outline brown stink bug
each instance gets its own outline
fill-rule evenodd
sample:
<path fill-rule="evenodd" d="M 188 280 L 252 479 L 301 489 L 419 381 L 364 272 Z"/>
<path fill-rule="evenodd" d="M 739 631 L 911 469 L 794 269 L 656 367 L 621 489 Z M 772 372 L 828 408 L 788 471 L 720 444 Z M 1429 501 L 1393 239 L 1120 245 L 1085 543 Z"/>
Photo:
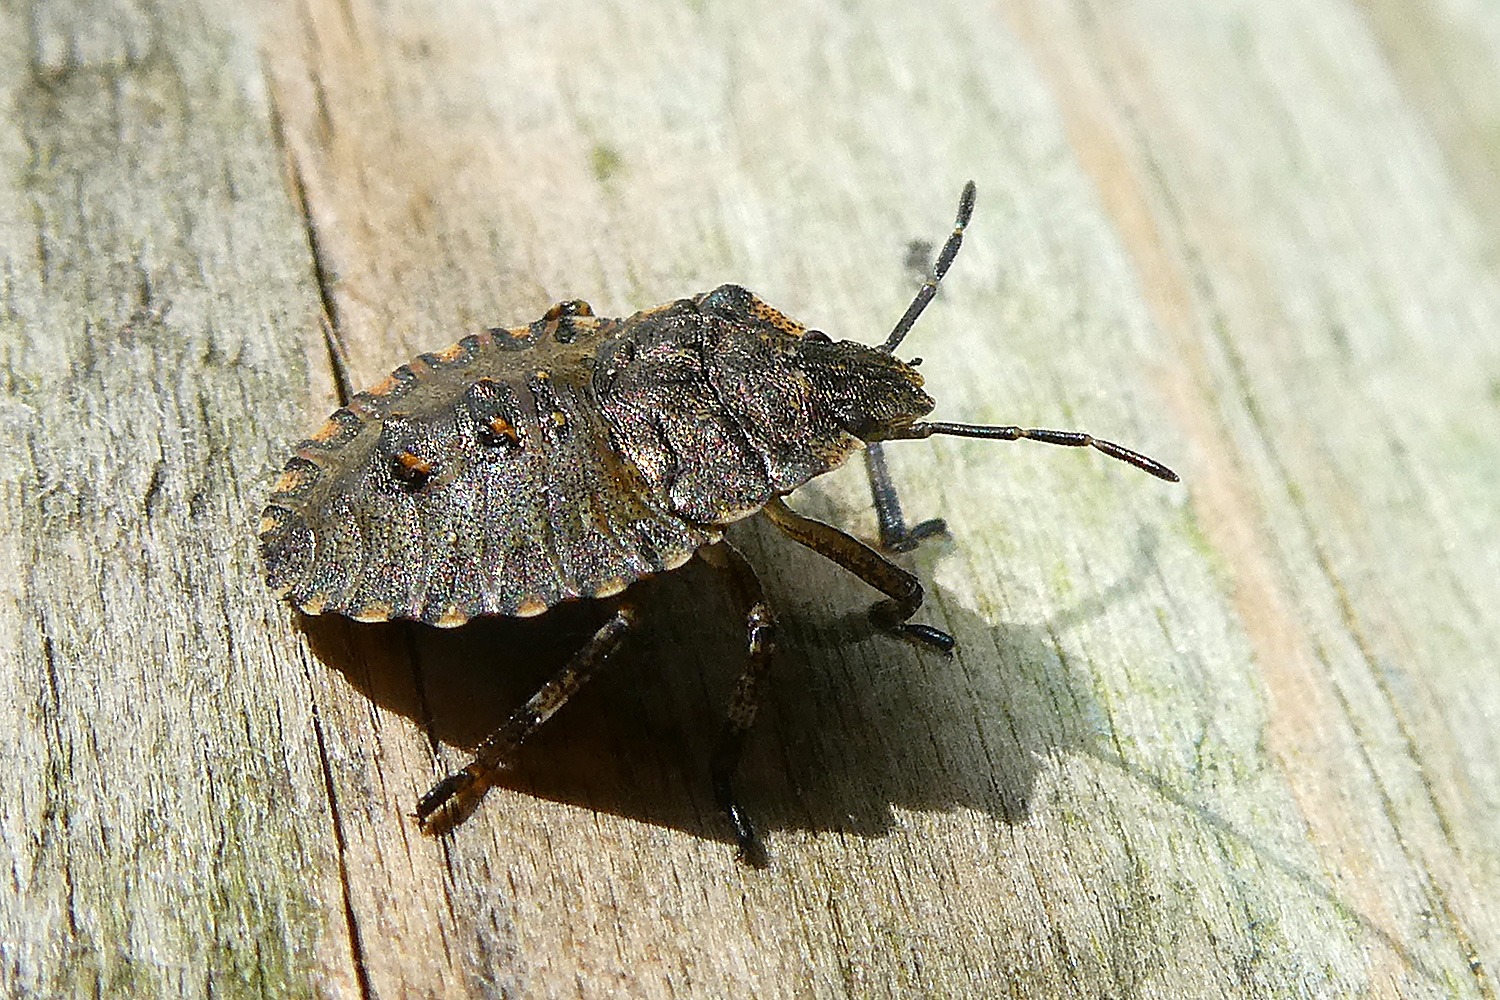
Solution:
<path fill-rule="evenodd" d="M 399 367 L 380 386 L 356 395 L 289 459 L 263 514 L 259 537 L 269 585 L 308 614 L 335 612 L 363 622 L 403 618 L 451 628 L 479 615 L 534 616 L 570 599 L 597 599 L 607 620 L 567 664 L 478 748 L 471 763 L 421 797 L 416 816 L 427 832 L 445 832 L 469 812 L 527 739 L 606 661 L 638 620 L 628 589 L 636 580 L 680 567 L 696 554 L 726 573 L 746 618 L 748 664 L 734 688 L 724 729 L 711 763 L 712 786 L 747 862 L 761 864 L 765 855 L 731 785 L 774 643 L 775 621 L 752 567 L 722 536 L 727 525 L 757 515 L 886 594 L 869 612 L 878 627 L 947 652 L 955 641 L 941 630 L 908 621 L 923 603 L 923 588 L 915 577 L 840 529 L 794 513 L 781 497 L 865 447 L 884 547 L 899 550 L 942 528 L 937 520 L 906 528 L 878 443 L 940 434 L 1092 447 L 1170 482 L 1178 477 L 1164 466 L 1130 449 L 1077 432 L 924 421 L 934 406 L 915 367 L 893 357 L 957 254 L 975 200 L 972 182 L 963 191 L 955 227 L 921 290 L 886 341 L 874 348 L 807 329 L 734 284 L 621 319 L 598 318 L 584 301 L 560 302 L 527 327 L 489 330 Z"/>

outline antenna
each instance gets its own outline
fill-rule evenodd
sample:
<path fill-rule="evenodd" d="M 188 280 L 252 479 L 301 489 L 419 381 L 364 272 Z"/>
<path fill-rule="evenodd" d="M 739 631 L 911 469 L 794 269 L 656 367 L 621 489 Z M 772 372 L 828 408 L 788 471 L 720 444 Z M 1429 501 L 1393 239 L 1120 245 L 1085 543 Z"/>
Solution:
<path fill-rule="evenodd" d="M 942 435 L 1011 441 L 1025 439 L 1056 445 L 1075 447 L 1092 447 L 1110 457 L 1134 466 L 1160 479 L 1170 482 L 1180 482 L 1179 476 L 1171 469 L 1151 458 L 1119 444 L 1094 437 L 1084 432 L 1021 428 L 1016 426 L 975 425 L 945 422 L 915 422 L 889 435 L 885 440 L 924 439 L 934 435 Z"/>
<path fill-rule="evenodd" d="M 937 288 L 955 258 L 962 243 L 963 234 L 973 212 L 976 194 L 975 183 L 971 180 L 966 183 L 962 192 L 954 229 L 938 257 L 930 277 L 925 282 L 894 329 L 878 349 L 886 353 L 892 353 L 902 342 L 918 318 L 936 294 Z"/>
<path fill-rule="evenodd" d="M 1070 447 L 1092 447 L 1110 457 L 1122 461 L 1168 482 L 1180 482 L 1178 475 L 1160 462 L 1116 443 L 1094 437 L 1084 432 L 943 422 L 917 422 L 888 435 L 884 440 L 924 439 L 934 435 L 943 435 L 1012 441 L 1023 439 Z M 932 299 L 961 247 L 964 231 L 971 218 L 976 196 L 976 187 L 972 180 L 967 182 L 962 192 L 954 228 L 937 259 L 931 273 L 892 332 L 878 349 L 891 354 L 898 347 Z M 872 463 L 871 473 L 879 504 L 881 483 L 894 498 L 881 460 L 877 470 Z M 882 537 L 886 535 L 886 525 L 882 521 Z M 900 520 L 898 507 L 895 519 Z"/>

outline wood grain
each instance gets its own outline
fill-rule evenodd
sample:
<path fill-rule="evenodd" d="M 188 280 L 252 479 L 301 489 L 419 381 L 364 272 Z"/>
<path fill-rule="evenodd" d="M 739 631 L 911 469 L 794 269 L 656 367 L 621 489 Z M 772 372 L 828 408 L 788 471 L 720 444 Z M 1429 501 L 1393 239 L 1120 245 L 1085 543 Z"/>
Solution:
<path fill-rule="evenodd" d="M 0 636 L 0 871 L 0 993 L 18 996 L 492 997 L 1331 996 L 1496 998 L 1500 986 L 1500 203 L 1494 195 L 1500 13 L 1452 0 L 964 4 L 445 2 L 16 2 L 0 5 L 0 339 L 6 370 L 0 406 Z M 775 861 L 764 873 L 739 866 L 708 790 L 706 763 L 742 642 L 722 579 L 700 564 L 641 586 L 650 627 L 530 744 L 522 767 L 448 840 L 422 838 L 408 814 L 417 798 L 590 632 L 590 608 L 440 631 L 296 617 L 260 583 L 252 528 L 284 455 L 336 405 L 335 353 L 360 389 L 412 355 L 578 296 L 614 316 L 733 280 L 832 336 L 878 340 L 915 290 L 910 243 L 941 240 L 968 177 L 980 196 L 966 249 L 906 349 L 922 356 L 940 418 L 1082 428 L 1145 449 L 1184 474 L 1174 489 L 1105 459 L 1031 445 L 934 439 L 889 450 L 911 514 L 947 517 L 952 535 L 904 559 L 931 584 L 922 618 L 958 636 L 952 659 L 868 634 L 868 588 L 754 523 L 738 533 L 784 620 L 775 678 L 740 779 Z M 858 467 L 800 490 L 793 505 L 870 537 L 875 527 Z"/>

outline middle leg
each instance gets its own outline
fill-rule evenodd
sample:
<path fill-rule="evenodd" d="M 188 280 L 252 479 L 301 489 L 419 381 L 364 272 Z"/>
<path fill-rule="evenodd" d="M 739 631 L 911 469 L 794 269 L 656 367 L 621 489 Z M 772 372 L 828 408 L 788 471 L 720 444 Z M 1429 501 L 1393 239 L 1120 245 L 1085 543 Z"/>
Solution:
<path fill-rule="evenodd" d="M 759 703 L 758 688 L 768 668 L 775 645 L 776 622 L 753 567 L 727 540 L 698 550 L 704 561 L 727 573 L 736 602 L 745 614 L 747 638 L 747 663 L 731 694 L 725 723 L 711 761 L 711 778 L 716 800 L 733 827 L 741 859 L 753 867 L 762 868 L 768 863 L 767 854 L 748 815 L 739 803 L 733 787 L 733 782 L 747 737 L 756 717 Z"/>

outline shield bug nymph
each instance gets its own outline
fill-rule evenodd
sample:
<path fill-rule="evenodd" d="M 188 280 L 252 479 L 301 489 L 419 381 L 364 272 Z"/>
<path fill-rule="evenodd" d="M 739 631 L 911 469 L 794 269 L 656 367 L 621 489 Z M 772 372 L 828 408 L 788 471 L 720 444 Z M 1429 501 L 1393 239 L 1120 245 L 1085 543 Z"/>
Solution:
<path fill-rule="evenodd" d="M 609 659 L 639 619 L 630 584 L 698 557 L 724 572 L 745 618 L 747 665 L 736 683 L 710 771 L 712 786 L 747 862 L 763 863 L 764 852 L 733 788 L 733 778 L 775 642 L 776 621 L 752 567 L 723 536 L 727 525 L 756 515 L 859 577 L 886 596 L 869 610 L 876 626 L 945 652 L 955 645 L 949 634 L 910 620 L 924 600 L 920 581 L 876 550 L 839 529 L 793 512 L 781 497 L 865 448 L 884 549 L 904 549 L 942 526 L 934 520 L 907 529 L 880 451 L 881 442 L 951 435 L 1091 447 L 1171 482 L 1174 472 L 1134 450 L 1078 432 L 925 421 L 934 404 L 916 368 L 893 355 L 955 258 L 975 202 L 972 182 L 963 190 L 956 224 L 925 283 L 889 336 L 875 348 L 807 329 L 739 286 L 728 285 L 621 319 L 599 318 L 583 301 L 560 302 L 527 326 L 469 335 L 442 352 L 421 355 L 341 409 L 289 459 L 263 513 L 258 539 L 270 586 L 308 614 L 338 613 L 363 622 L 403 618 L 451 628 L 479 615 L 536 616 L 567 600 L 596 599 L 606 620 L 586 646 L 478 748 L 467 768 L 442 780 L 417 803 L 417 818 L 427 832 L 444 832 L 469 813 L 526 739 Z"/>

